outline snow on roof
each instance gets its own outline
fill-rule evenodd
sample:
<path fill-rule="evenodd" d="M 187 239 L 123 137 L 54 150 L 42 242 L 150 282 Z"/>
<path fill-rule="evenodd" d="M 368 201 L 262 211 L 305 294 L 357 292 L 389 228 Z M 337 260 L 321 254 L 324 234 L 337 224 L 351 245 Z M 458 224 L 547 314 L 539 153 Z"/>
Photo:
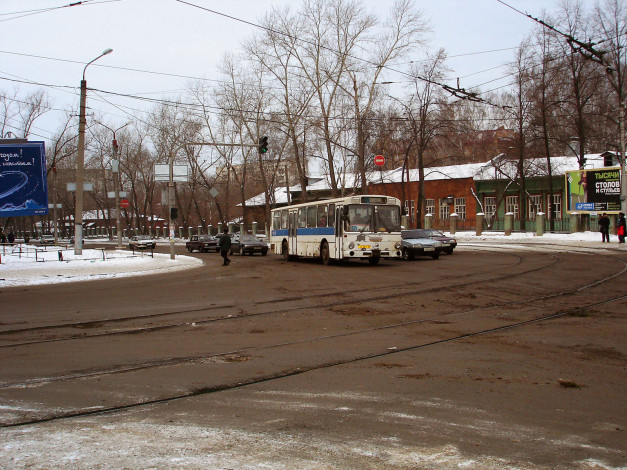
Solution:
<path fill-rule="evenodd" d="M 500 179 L 513 179 L 517 176 L 518 160 L 506 158 L 502 153 L 488 162 L 464 164 L 424 168 L 425 181 L 472 178 L 477 181 Z M 401 183 L 403 181 L 415 182 L 419 181 L 419 169 L 409 169 L 409 179 L 401 167 L 393 170 L 376 170 L 366 175 L 369 184 Z M 576 156 L 557 156 L 551 158 L 552 175 L 562 175 L 567 171 L 579 170 L 579 163 Z M 525 175 L 529 177 L 547 176 L 548 172 L 546 158 L 532 158 L 524 160 Z M 350 189 L 360 186 L 360 175 L 356 173 L 337 174 L 337 184 L 339 188 Z M 318 178 L 311 184 L 307 186 L 307 191 L 312 193 L 325 191 L 329 191 L 331 187 L 329 175 L 325 175 Z M 585 169 L 600 168 L 604 167 L 604 153 L 586 154 Z M 287 192 L 286 187 L 275 188 L 275 204 L 280 205 L 287 204 Z M 266 194 L 262 193 L 246 201 L 246 206 L 264 206 Z M 300 192 L 300 185 L 290 186 L 290 193 Z"/>

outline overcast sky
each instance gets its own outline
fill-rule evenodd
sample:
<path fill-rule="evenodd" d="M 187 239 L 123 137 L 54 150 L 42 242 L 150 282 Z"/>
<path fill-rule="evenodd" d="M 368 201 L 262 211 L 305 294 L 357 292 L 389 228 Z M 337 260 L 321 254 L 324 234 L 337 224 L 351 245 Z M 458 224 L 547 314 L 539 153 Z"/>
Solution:
<path fill-rule="evenodd" d="M 78 89 L 84 65 L 107 48 L 113 48 L 112 53 L 100 59 L 86 70 L 88 87 L 114 92 L 159 98 L 177 96 L 193 78 L 219 79 L 217 66 L 226 51 L 236 52 L 241 42 L 255 31 L 255 27 L 172 0 L 91 0 L 77 6 L 56 9 L 39 13 L 28 11 L 69 5 L 77 0 L 1 0 L 0 5 L 0 93 L 18 89 L 22 96 L 42 87 L 6 80 L 11 79 L 65 87 L 61 88 L 46 87 L 56 109 L 78 107 Z M 505 85 L 506 63 L 512 59 L 514 50 L 535 26 L 534 22 L 495 0 L 417 0 L 416 4 L 431 21 L 430 50 L 445 48 L 449 56 L 448 66 L 452 69 L 449 84 L 455 86 L 457 77 L 461 77 L 461 86 L 468 89 L 480 85 L 482 92 Z M 254 23 L 274 5 L 299 5 L 299 0 L 185 0 L 191 3 Z M 88 105 L 92 110 L 105 114 L 108 124 L 120 125 L 130 120 L 129 113 L 150 108 L 145 102 L 89 92 Z M 559 6 L 557 0 L 505 0 L 512 6 L 539 17 L 544 10 L 551 12 Z M 31 140 L 50 137 L 57 127 L 59 116 L 52 114 L 36 122 Z M 383 19 L 392 5 L 392 0 L 363 0 L 364 5 Z M 425 56 L 417 55 L 411 60 L 420 60 Z M 387 76 L 388 81 L 399 77 Z M 104 99 L 118 107 L 107 104 Z"/>

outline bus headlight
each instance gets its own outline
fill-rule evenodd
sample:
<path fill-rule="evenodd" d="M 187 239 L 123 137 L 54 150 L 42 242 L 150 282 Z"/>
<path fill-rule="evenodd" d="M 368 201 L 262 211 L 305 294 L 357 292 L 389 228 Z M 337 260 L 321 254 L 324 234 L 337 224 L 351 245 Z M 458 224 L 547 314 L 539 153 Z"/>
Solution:
<path fill-rule="evenodd" d="M 401 242 L 396 242 L 395 246 L 395 250 L 396 248 L 397 250 L 401 248 Z"/>
<path fill-rule="evenodd" d="M 354 242 L 350 242 L 348 246 L 349 249 L 353 249 L 355 245 Z"/>

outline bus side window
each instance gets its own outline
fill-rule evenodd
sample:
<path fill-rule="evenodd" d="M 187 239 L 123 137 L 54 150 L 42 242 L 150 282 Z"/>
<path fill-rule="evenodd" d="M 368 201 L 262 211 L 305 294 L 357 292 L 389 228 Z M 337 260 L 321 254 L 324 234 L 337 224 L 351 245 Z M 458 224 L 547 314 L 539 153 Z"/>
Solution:
<path fill-rule="evenodd" d="M 298 228 L 305 228 L 307 225 L 307 212 L 306 208 L 300 208 L 298 212 Z"/>
<path fill-rule="evenodd" d="M 283 229 L 287 229 L 288 227 L 288 212 L 287 210 L 283 210 L 282 212 L 281 210 L 281 228 Z"/>
<path fill-rule="evenodd" d="M 335 224 L 335 204 L 329 204 L 328 209 L 328 227 L 333 227 Z"/>
<path fill-rule="evenodd" d="M 317 215 L 317 226 L 320 227 L 327 227 L 327 206 L 325 205 L 320 205 L 318 206 Z"/>
<path fill-rule="evenodd" d="M 275 213 L 274 211 L 273 224 L 273 229 L 275 230 L 279 230 L 281 227 L 281 213 L 280 211 L 276 211 Z"/>
<path fill-rule="evenodd" d="M 312 206 L 307 208 L 307 227 L 310 228 L 315 228 L 317 224 L 317 208 L 316 206 Z"/>

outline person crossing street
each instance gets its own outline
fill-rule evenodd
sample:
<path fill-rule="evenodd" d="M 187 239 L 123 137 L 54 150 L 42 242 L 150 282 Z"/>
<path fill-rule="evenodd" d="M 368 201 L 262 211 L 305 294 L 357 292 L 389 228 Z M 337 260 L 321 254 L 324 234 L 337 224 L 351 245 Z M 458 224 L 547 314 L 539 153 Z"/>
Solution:
<path fill-rule="evenodd" d="M 222 266 L 227 266 L 232 261 L 228 257 L 228 253 L 231 247 L 231 238 L 228 232 L 228 227 L 225 227 L 222 236 L 220 237 L 219 244 L 220 253 L 224 261 Z"/>

